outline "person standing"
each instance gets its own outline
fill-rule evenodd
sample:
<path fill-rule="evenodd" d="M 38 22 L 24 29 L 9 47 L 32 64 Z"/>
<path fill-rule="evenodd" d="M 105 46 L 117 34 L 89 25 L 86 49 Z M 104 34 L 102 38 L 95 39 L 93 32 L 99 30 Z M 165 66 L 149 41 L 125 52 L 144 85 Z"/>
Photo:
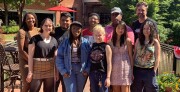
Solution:
<path fill-rule="evenodd" d="M 113 92 L 130 92 L 130 86 L 132 82 L 133 76 L 133 64 L 132 49 L 132 45 L 131 41 L 127 36 L 127 31 L 125 22 L 121 21 L 117 26 L 115 32 L 113 32 L 112 40 L 111 44 L 112 52 L 112 66 L 111 79 L 111 83 L 113 90 Z"/>
<path fill-rule="evenodd" d="M 28 73 L 28 67 L 26 67 L 28 64 L 28 45 L 29 41 L 31 38 L 32 37 L 37 34 L 39 34 L 39 28 L 37 28 L 38 24 L 37 26 L 38 22 L 37 21 L 37 16 L 33 13 L 31 12 L 29 12 L 25 14 L 23 18 L 22 24 L 19 31 L 18 32 L 16 38 L 17 38 L 17 42 L 19 54 L 19 58 L 20 74 L 21 72 L 23 86 L 22 91 L 24 92 L 28 92 L 29 88 L 30 88 L 30 84 L 26 82 L 26 78 Z"/>
<path fill-rule="evenodd" d="M 50 35 L 53 36 L 57 41 L 59 45 L 60 45 L 60 44 L 63 40 L 69 36 L 69 30 L 68 32 L 71 22 L 72 24 L 71 18 L 71 14 L 67 12 L 63 12 L 62 14 L 61 12 L 60 25 L 60 26 L 55 28 L 55 33 Z M 58 92 L 58 88 L 60 84 L 61 81 L 62 87 L 62 92 L 66 92 L 66 90 L 62 75 L 57 71 L 56 70 L 57 76 L 55 78 L 56 81 L 55 86 L 55 92 Z"/>
<path fill-rule="evenodd" d="M 106 38 L 106 42 L 109 42 L 107 43 L 111 42 L 112 37 L 113 33 L 120 21 L 122 21 L 123 14 L 121 9 L 119 7 L 115 7 L 111 9 L 111 21 L 112 23 L 111 24 L 106 26 L 105 29 L 106 33 L 106 37 L 104 38 Z M 133 46 L 134 44 L 134 35 L 133 31 L 130 27 L 126 25 L 127 29 L 126 27 L 127 31 L 128 38 L 132 39 L 131 40 Z"/>
<path fill-rule="evenodd" d="M 158 92 L 158 86 L 156 78 L 156 72 L 159 65 L 160 59 L 160 44 L 158 40 L 154 36 L 154 32 L 156 32 L 155 26 L 154 25 L 152 21 L 146 21 L 142 24 L 142 28 L 140 30 L 139 37 L 136 42 L 135 46 L 134 55 L 134 69 L 133 67 L 134 73 L 134 78 L 133 82 L 131 86 L 131 92 Z"/>
<path fill-rule="evenodd" d="M 54 62 L 55 52 L 57 49 L 58 44 L 55 38 L 51 36 L 50 37 L 50 33 L 54 31 L 54 26 L 52 21 L 50 18 L 46 18 L 41 22 L 40 33 L 40 34 L 33 36 L 30 40 L 28 48 L 29 55 L 28 57 L 28 61 L 29 69 L 28 74 L 26 80 L 29 83 L 31 83 L 30 88 L 30 92 L 39 92 L 42 82 L 43 84 L 43 91 L 45 92 L 49 92 L 53 91 L 54 87 Z"/>
<path fill-rule="evenodd" d="M 143 1 L 144 2 L 138 2 L 136 5 L 136 14 L 138 18 L 137 20 L 133 21 L 132 26 L 133 31 L 135 36 L 135 42 L 136 40 L 139 36 L 138 36 L 140 32 L 140 28 L 145 21 L 151 21 L 155 27 L 155 31 L 154 34 L 158 41 L 159 40 L 160 41 L 159 37 L 158 30 L 156 22 L 147 16 L 148 8 L 148 4 L 147 3 Z"/>
<path fill-rule="evenodd" d="M 109 86 L 110 86 L 110 78 L 112 66 L 111 62 L 112 56 L 112 52 L 110 46 L 109 44 L 108 46 L 108 44 L 104 42 L 105 36 L 105 29 L 100 25 L 96 25 L 93 29 L 93 36 L 95 41 L 96 42 L 92 44 L 92 46 L 90 54 L 90 60 L 91 64 L 89 77 L 90 81 L 90 86 L 91 92 L 103 92 L 107 91 Z"/>
<path fill-rule="evenodd" d="M 82 36 L 86 38 L 87 38 L 91 45 L 93 45 L 91 44 L 95 42 L 93 37 L 93 33 L 92 29 L 98 24 L 99 24 L 100 20 L 100 16 L 96 13 L 91 13 L 89 16 L 89 22 L 88 20 L 89 24 L 89 27 L 84 29 L 82 33 Z"/>
<path fill-rule="evenodd" d="M 59 72 L 63 75 L 63 79 L 65 84 L 66 90 L 66 92 L 83 92 L 84 86 L 86 82 L 86 79 L 88 75 L 90 67 L 90 64 L 88 58 L 89 57 L 90 45 L 87 39 L 81 37 L 82 29 L 82 25 L 80 22 L 76 21 L 74 21 L 71 25 L 70 27 L 69 38 L 67 38 L 64 40 L 63 40 L 58 49 L 58 51 L 56 59 L 56 65 Z"/>

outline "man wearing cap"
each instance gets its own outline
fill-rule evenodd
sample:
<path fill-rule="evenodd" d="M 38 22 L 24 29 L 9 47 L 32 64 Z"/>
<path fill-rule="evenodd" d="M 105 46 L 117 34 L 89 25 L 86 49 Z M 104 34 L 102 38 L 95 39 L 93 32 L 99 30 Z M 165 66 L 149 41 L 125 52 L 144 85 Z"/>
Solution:
<path fill-rule="evenodd" d="M 66 36 L 67 38 L 69 34 L 68 30 L 72 21 L 71 20 L 71 14 L 67 12 L 63 12 L 65 13 L 61 13 L 60 23 L 60 27 L 56 27 L 55 29 L 55 33 L 51 35 L 57 40 L 57 41 L 59 45 L 62 41 L 62 40 L 66 38 Z M 56 81 L 55 92 L 58 92 L 58 88 L 61 80 L 62 86 L 62 92 L 66 92 L 65 86 L 62 75 L 57 71 L 55 72 L 58 74 L 59 74 L 59 76 L 57 75 L 55 79 L 58 81 Z"/>
<path fill-rule="evenodd" d="M 138 19 L 134 21 L 133 21 L 132 25 L 132 29 L 133 29 L 135 37 L 135 42 L 138 37 L 138 33 L 139 35 L 141 25 L 146 21 L 151 21 L 154 25 L 156 30 L 155 34 L 154 34 L 157 39 L 159 40 L 159 37 L 157 25 L 155 21 L 148 17 L 147 16 L 148 4 L 145 2 L 138 2 L 136 5 L 136 14 L 138 17 Z"/>
<path fill-rule="evenodd" d="M 82 33 L 82 36 L 86 38 L 86 40 L 87 38 L 91 45 L 93 45 L 91 44 L 95 42 L 94 41 L 92 29 L 98 24 L 99 24 L 100 18 L 100 16 L 96 13 L 91 13 L 89 16 L 89 21 L 88 19 L 89 25 L 89 27 L 84 29 Z"/>
<path fill-rule="evenodd" d="M 111 9 L 111 21 L 112 23 L 111 24 L 106 26 L 105 28 L 106 34 L 106 41 L 109 42 L 110 42 L 112 38 L 113 32 L 117 26 L 118 24 L 122 19 L 122 15 L 123 15 L 122 11 L 119 7 L 115 7 Z M 130 27 L 126 25 L 127 30 L 127 34 L 130 39 L 131 39 L 132 45 L 134 45 L 134 35 L 133 31 Z"/>

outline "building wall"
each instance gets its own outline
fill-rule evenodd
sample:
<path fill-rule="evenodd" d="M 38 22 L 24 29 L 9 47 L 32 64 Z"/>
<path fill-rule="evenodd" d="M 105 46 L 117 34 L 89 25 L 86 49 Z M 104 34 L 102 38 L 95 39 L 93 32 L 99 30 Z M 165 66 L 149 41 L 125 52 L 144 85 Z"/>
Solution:
<path fill-rule="evenodd" d="M 84 26 L 88 26 L 88 14 L 93 13 L 91 12 L 95 12 L 99 14 L 102 14 L 102 12 L 106 12 L 108 11 L 101 7 L 103 5 L 99 2 L 84 2 L 84 0 L 65 0 L 61 1 L 59 5 L 61 5 L 75 10 L 78 11 L 74 13 L 70 13 L 73 14 L 73 20 L 76 20 L 81 22 Z M 53 20 L 56 25 L 59 25 L 60 15 L 61 12 L 57 11 L 48 11 L 47 9 L 51 7 L 53 7 L 56 5 L 51 5 L 49 2 L 49 0 L 40 0 L 43 1 L 45 4 L 45 6 L 40 5 L 40 3 L 35 3 L 31 5 L 25 5 L 24 12 L 24 13 L 27 12 L 32 12 L 37 13 L 41 15 L 43 14 L 45 15 L 49 14 L 53 15 Z M 3 4 L 0 4 L 0 7 L 3 7 Z M 15 12 L 16 12 L 16 10 L 12 10 Z M 41 19 L 40 20 L 41 22 Z"/>

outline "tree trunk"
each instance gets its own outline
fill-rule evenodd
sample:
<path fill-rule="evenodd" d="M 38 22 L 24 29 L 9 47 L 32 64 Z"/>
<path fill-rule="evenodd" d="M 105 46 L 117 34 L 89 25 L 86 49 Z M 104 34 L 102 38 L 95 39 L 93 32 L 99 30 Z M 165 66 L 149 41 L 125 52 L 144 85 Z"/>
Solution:
<path fill-rule="evenodd" d="M 8 9 L 6 0 L 4 0 L 4 4 L 5 16 L 5 25 L 8 26 Z"/>
<path fill-rule="evenodd" d="M 21 0 L 21 2 L 18 8 L 17 13 L 18 11 L 19 23 L 19 27 L 21 27 L 22 21 L 22 13 L 24 8 L 25 2 L 25 0 Z"/>

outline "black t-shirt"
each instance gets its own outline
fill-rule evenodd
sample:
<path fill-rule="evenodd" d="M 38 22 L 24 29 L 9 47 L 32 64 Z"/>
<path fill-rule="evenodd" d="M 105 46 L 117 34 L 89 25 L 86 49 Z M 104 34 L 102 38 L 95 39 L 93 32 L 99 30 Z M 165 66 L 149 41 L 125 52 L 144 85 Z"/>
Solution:
<path fill-rule="evenodd" d="M 105 72 L 106 74 L 107 70 L 107 65 L 106 54 L 106 50 L 105 50 L 107 43 L 103 42 L 101 43 L 93 43 L 91 50 L 90 55 L 91 66 L 90 71 L 98 71 Z"/>
<path fill-rule="evenodd" d="M 49 43 L 45 43 L 40 35 L 39 34 L 34 36 L 30 39 L 29 45 L 30 44 L 35 43 L 35 47 L 34 54 L 33 58 L 53 58 L 54 57 L 54 53 L 57 48 L 58 45 L 56 39 L 55 38 L 51 36 L 50 42 Z"/>
<path fill-rule="evenodd" d="M 140 29 L 143 23 L 147 21 L 151 21 L 154 25 L 156 30 L 157 35 L 158 34 L 158 30 L 156 22 L 150 18 L 148 18 L 142 23 L 140 23 L 139 20 L 135 20 L 132 24 L 132 28 L 135 36 L 135 42 L 138 37 L 138 35 L 140 31 Z"/>
<path fill-rule="evenodd" d="M 65 30 L 61 28 L 63 27 L 56 27 L 55 29 L 55 33 L 50 35 L 53 36 L 58 42 L 58 40 L 67 30 L 68 29 Z"/>

